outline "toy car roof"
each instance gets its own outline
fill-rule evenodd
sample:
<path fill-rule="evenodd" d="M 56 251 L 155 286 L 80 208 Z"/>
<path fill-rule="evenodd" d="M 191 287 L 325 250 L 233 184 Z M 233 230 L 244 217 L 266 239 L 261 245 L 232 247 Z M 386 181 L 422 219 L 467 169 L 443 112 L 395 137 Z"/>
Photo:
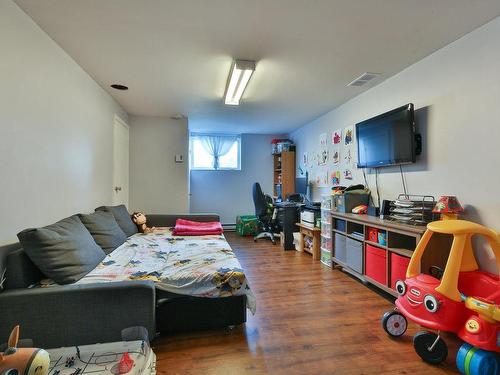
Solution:
<path fill-rule="evenodd" d="M 447 234 L 481 234 L 485 236 L 489 237 L 495 240 L 500 241 L 500 237 L 499 233 L 494 230 L 473 222 L 462 220 L 442 220 L 429 223 L 427 226 L 428 229 L 434 232 L 442 233 Z"/>

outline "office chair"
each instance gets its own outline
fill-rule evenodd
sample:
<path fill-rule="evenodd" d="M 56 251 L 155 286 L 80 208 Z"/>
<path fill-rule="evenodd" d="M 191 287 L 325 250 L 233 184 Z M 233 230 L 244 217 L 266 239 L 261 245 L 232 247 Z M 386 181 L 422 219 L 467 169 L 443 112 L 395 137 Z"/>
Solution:
<path fill-rule="evenodd" d="M 274 209 L 272 208 L 273 200 L 270 195 L 265 195 L 262 191 L 261 187 L 259 183 L 254 183 L 253 188 L 253 198 L 255 209 L 255 215 L 258 217 L 260 225 L 262 229 L 254 238 L 254 242 L 261 238 L 269 238 L 273 244 L 277 244 L 275 239 L 276 235 L 274 232 L 275 228 L 273 216 Z"/>

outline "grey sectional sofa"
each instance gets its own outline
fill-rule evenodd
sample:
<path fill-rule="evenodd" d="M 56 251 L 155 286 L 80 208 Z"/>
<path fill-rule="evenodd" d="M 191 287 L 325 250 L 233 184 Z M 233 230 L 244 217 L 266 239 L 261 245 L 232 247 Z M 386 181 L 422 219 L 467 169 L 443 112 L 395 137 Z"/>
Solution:
<path fill-rule="evenodd" d="M 31 338 L 37 346 L 48 348 L 117 341 L 121 339 L 121 331 L 127 327 L 142 326 L 146 328 L 151 339 L 159 332 L 163 333 L 199 329 L 208 329 L 240 324 L 246 322 L 246 301 L 245 296 L 218 298 L 202 298 L 171 294 L 156 289 L 153 282 L 139 280 L 109 283 L 79 285 L 71 284 L 54 286 L 46 288 L 28 288 L 46 277 L 32 262 L 19 243 L 0 247 L 0 277 L 4 274 L 3 290 L 0 291 L 0 341 L 7 338 L 13 326 L 17 324 L 21 325 L 22 338 Z M 219 221 L 218 215 L 148 215 L 148 226 L 174 226 L 176 218 L 182 218 L 199 221 Z"/>

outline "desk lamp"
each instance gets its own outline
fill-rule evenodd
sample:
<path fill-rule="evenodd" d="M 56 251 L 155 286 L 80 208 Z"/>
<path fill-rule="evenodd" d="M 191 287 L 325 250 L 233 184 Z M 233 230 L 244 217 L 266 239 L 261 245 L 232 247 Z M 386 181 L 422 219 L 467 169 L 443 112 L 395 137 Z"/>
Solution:
<path fill-rule="evenodd" d="M 433 209 L 432 213 L 437 213 L 441 214 L 441 220 L 454 220 L 458 218 L 458 214 L 462 213 L 464 210 L 456 196 L 441 196 Z"/>

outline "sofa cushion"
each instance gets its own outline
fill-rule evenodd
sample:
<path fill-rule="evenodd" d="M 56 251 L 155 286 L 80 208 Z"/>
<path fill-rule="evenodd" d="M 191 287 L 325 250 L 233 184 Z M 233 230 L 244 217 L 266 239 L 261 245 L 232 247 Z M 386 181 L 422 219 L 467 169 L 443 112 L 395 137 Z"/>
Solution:
<path fill-rule="evenodd" d="M 127 237 L 116 221 L 112 213 L 104 211 L 96 211 L 95 213 L 87 214 L 80 214 L 78 215 L 81 221 L 90 233 L 98 245 L 103 249 L 106 254 L 108 254 L 124 243 Z"/>
<path fill-rule="evenodd" d="M 4 271 L 4 289 L 8 290 L 11 289 L 17 289 L 26 288 L 38 282 L 45 277 L 37 267 L 33 263 L 18 243 L 17 249 L 13 249 L 10 251 L 3 251 L 6 253 L 4 261 L 5 268 Z"/>
<path fill-rule="evenodd" d="M 49 226 L 35 229 L 27 229 L 21 232 L 17 235 L 25 252 L 37 267 L 48 277 L 59 284 L 67 284 L 76 282 L 96 267 L 105 257 L 105 253 L 96 243 L 89 232 L 81 222 L 78 216 L 74 215 Z"/>
<path fill-rule="evenodd" d="M 125 206 L 126 205 L 120 205 L 116 206 L 103 206 L 96 208 L 96 211 L 104 211 L 112 213 L 116 221 L 120 227 L 127 236 L 128 237 L 134 234 L 138 233 L 138 229 L 134 222 L 133 222 L 130 214 Z"/>

